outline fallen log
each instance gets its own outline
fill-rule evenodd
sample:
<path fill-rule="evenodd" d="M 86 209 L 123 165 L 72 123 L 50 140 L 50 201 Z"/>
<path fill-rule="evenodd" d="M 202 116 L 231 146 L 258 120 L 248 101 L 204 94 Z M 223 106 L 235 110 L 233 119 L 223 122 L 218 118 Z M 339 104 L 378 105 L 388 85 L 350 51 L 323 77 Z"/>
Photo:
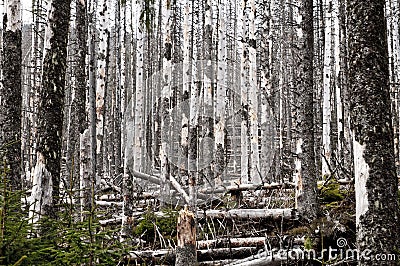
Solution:
<path fill-rule="evenodd" d="M 97 200 L 95 201 L 96 205 L 101 206 L 116 206 L 121 207 L 123 206 L 123 202 L 117 202 L 107 201 L 101 200 Z"/>
<path fill-rule="evenodd" d="M 267 241 L 267 243 L 271 244 L 271 239 L 277 240 L 275 242 L 279 243 L 278 237 L 274 236 L 272 237 L 260 237 L 238 238 L 226 238 L 211 240 L 205 240 L 197 241 L 197 249 L 203 249 L 218 248 L 227 247 L 233 248 L 242 247 L 265 247 Z M 292 244 L 304 244 L 304 237 L 300 238 L 299 237 L 295 238 L 292 236 L 283 236 L 282 239 L 292 238 Z M 275 246 L 279 248 L 279 245 Z"/>
<path fill-rule="evenodd" d="M 214 248 L 229 247 L 233 248 L 240 247 L 249 247 L 260 246 L 264 246 L 266 238 L 264 237 L 252 237 L 250 238 L 227 238 L 211 240 L 205 240 L 197 241 L 197 248 L 200 249 L 207 249 Z"/>
<path fill-rule="evenodd" d="M 133 171 L 133 175 L 134 177 L 149 181 L 150 182 L 159 185 L 161 185 L 162 181 L 158 177 L 142 173 L 135 171 Z M 202 193 L 197 193 L 197 198 L 202 200 L 211 201 L 216 200 L 220 200 L 220 199 L 215 197 L 206 195 Z M 183 189 L 177 181 L 175 179 L 175 182 L 168 181 L 173 188 L 178 192 L 180 192 L 184 191 Z M 186 191 L 184 192 L 187 193 L 182 195 L 185 197 L 185 200 L 188 200 L 187 192 Z M 179 185 L 180 186 L 176 188 L 177 185 Z"/>
<path fill-rule="evenodd" d="M 275 183 L 253 184 L 239 184 L 227 186 L 224 186 L 216 188 L 203 188 L 198 191 L 201 193 L 208 194 L 221 193 L 225 193 L 243 191 L 263 190 L 286 189 L 294 189 L 295 187 L 295 183 L 291 182 L 287 182 L 283 183 Z M 349 184 L 353 182 L 353 180 L 341 179 L 335 181 L 341 185 L 345 185 Z M 318 181 L 318 185 L 324 185 L 326 181 Z"/>
<path fill-rule="evenodd" d="M 225 265 L 234 266 L 276 266 L 281 265 L 282 262 L 286 262 L 302 260 L 304 259 L 304 251 L 299 248 L 288 250 L 275 250 L 271 252 L 266 252 L 264 251 L 257 254 L 244 259 L 236 260 L 235 262 Z"/>
<path fill-rule="evenodd" d="M 122 222 L 122 217 L 117 217 L 113 218 L 104 220 L 100 220 L 99 223 L 101 226 L 105 226 L 110 225 L 117 224 Z"/>
<path fill-rule="evenodd" d="M 222 218 L 237 219 L 255 219 L 262 218 L 271 219 L 278 220 L 276 219 L 292 220 L 296 220 L 299 218 L 296 209 L 233 209 L 228 211 L 220 210 L 215 210 L 197 211 L 197 218 L 203 218 L 207 217 L 212 218 L 217 218 L 224 219 Z"/>
<path fill-rule="evenodd" d="M 229 259 L 225 260 L 217 260 L 207 261 L 199 262 L 198 265 L 201 266 L 219 266 L 226 265 L 234 261 L 235 260 Z"/>
<path fill-rule="evenodd" d="M 293 189 L 294 187 L 294 183 L 271 183 L 267 184 L 242 184 L 232 185 L 224 187 L 212 188 L 206 188 L 200 189 L 200 192 L 206 194 L 221 193 L 234 192 L 243 191 L 258 190 L 262 190 L 283 189 Z"/>
<path fill-rule="evenodd" d="M 248 257 L 257 254 L 257 247 L 240 247 L 238 248 L 225 248 L 202 250 L 197 250 L 197 259 L 199 262 L 204 261 L 211 261 L 233 259 L 240 259 Z M 153 250 L 143 251 L 133 251 L 129 252 L 129 255 L 125 257 L 126 260 L 133 261 L 141 262 L 145 261 L 160 262 L 165 262 L 165 264 L 169 264 L 174 262 L 176 258 L 176 250 L 172 249 L 162 249 L 164 250 L 159 250 L 151 251 Z M 187 264 L 184 266 L 195 265 L 197 264 Z"/>

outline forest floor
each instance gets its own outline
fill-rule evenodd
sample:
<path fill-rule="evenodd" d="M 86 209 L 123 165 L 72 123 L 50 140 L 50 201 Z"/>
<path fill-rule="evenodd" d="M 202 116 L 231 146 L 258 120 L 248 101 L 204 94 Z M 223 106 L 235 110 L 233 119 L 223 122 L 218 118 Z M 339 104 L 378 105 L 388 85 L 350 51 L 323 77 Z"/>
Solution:
<path fill-rule="evenodd" d="M 273 265 L 280 261 L 287 265 L 354 265 L 354 258 L 345 257 L 345 251 L 355 249 L 355 201 L 354 188 L 353 184 L 341 185 L 333 179 L 319 186 L 320 217 L 310 222 L 298 217 L 255 217 L 251 214 L 247 217 L 240 216 L 210 217 L 206 215 L 198 218 L 197 231 L 198 265 Z M 132 250 L 127 258 L 132 262 L 139 263 L 143 265 L 174 265 L 174 250 L 176 243 L 176 224 L 178 213 L 181 207 L 172 206 L 160 208 L 159 202 L 155 200 L 142 201 L 142 207 L 138 209 L 138 213 L 142 212 L 134 222 L 132 228 L 135 238 L 132 244 Z M 266 190 L 244 191 L 222 194 L 222 201 L 207 205 L 199 206 L 200 212 L 209 209 L 226 213 L 230 210 L 282 209 L 293 208 L 294 204 L 294 189 L 283 188 L 276 190 Z"/>

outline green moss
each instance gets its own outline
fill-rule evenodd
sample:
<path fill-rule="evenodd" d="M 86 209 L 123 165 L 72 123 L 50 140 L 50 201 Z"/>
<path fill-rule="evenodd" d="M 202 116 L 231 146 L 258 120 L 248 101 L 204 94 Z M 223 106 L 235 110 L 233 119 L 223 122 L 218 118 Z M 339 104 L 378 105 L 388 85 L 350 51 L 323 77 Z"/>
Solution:
<path fill-rule="evenodd" d="M 335 180 L 332 180 L 323 186 L 319 186 L 320 195 L 320 199 L 322 203 L 331 203 L 339 201 L 341 201 L 344 199 L 345 195 L 341 190 L 340 192 L 340 187 L 339 183 Z"/>
<path fill-rule="evenodd" d="M 177 219 L 178 213 L 176 210 L 167 209 L 162 212 L 166 215 L 162 217 L 157 217 L 154 212 L 149 210 L 144 216 L 143 218 L 134 229 L 134 234 L 139 237 L 146 241 L 153 242 L 155 239 L 158 232 L 162 234 L 165 239 L 174 239 L 176 236 Z"/>
<path fill-rule="evenodd" d="M 296 227 L 291 229 L 291 230 L 288 231 L 288 234 L 292 236 L 305 235 L 309 233 L 309 228 L 305 226 L 299 226 L 301 227 Z"/>
<path fill-rule="evenodd" d="M 305 240 L 304 245 L 305 250 L 310 250 L 314 248 L 314 246 L 313 242 L 311 238 L 307 236 Z"/>

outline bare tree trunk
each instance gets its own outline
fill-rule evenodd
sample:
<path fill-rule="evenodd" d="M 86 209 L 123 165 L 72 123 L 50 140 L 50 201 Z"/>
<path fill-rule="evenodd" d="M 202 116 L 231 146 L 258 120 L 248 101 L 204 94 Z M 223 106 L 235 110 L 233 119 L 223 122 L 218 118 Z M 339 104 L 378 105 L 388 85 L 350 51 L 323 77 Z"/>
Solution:
<path fill-rule="evenodd" d="M 178 244 L 176 248 L 176 260 L 175 265 L 179 266 L 197 265 L 196 242 L 196 226 L 195 217 L 193 213 L 189 211 L 186 208 L 179 213 L 177 228 L 177 232 Z"/>
<path fill-rule="evenodd" d="M 323 116 L 322 123 L 323 121 L 322 140 L 322 151 L 323 155 L 322 162 L 322 176 L 328 176 L 331 174 L 329 168 L 331 164 L 331 157 L 332 153 L 331 148 L 331 117 L 332 113 L 331 108 L 331 101 L 332 69 L 332 19 L 333 21 L 332 12 L 332 0 L 324 0 L 324 17 L 325 25 L 324 29 L 325 33 L 324 40 L 324 56 L 323 79 L 323 99 L 322 108 Z"/>
<path fill-rule="evenodd" d="M 227 27 L 227 2 L 224 0 L 220 3 L 219 8 L 218 51 L 217 72 L 217 85 L 215 99 L 215 123 L 214 127 L 215 133 L 215 153 L 214 157 L 215 171 L 214 175 L 215 179 L 213 181 L 215 187 L 219 187 L 222 183 L 223 179 L 223 174 L 225 170 L 226 159 L 226 132 L 225 134 L 226 129 L 225 114 L 226 106 L 225 102 L 228 85 L 227 60 L 227 39 L 226 35 Z"/>
<path fill-rule="evenodd" d="M 30 217 L 34 217 L 33 222 L 42 215 L 56 216 L 59 197 L 62 127 L 64 102 L 65 78 L 67 51 L 67 44 L 69 28 L 70 8 L 71 0 L 53 0 L 46 30 L 45 47 L 45 54 L 43 64 L 42 88 L 40 92 L 39 105 L 38 130 L 38 144 L 37 161 L 34 172 L 33 188 L 30 200 Z"/>
<path fill-rule="evenodd" d="M 295 1 L 295 6 L 299 6 L 295 10 L 295 17 L 297 37 L 297 48 L 294 50 L 297 66 L 296 84 L 298 88 L 298 104 L 296 122 L 295 127 L 298 131 L 296 135 L 296 153 L 294 179 L 296 186 L 296 206 L 301 216 L 306 219 L 311 220 L 317 217 L 318 210 L 317 195 L 317 184 L 315 166 L 314 141 L 313 130 L 314 132 L 313 103 L 313 4 L 312 0 Z"/>
<path fill-rule="evenodd" d="M 274 118 L 272 112 L 272 43 L 271 20 L 271 2 L 259 3 L 260 13 L 260 22 L 259 29 L 260 33 L 259 62 L 260 60 L 259 69 L 260 74 L 259 83 L 261 93 L 260 98 L 261 106 L 260 115 L 261 139 L 260 162 L 260 173 L 262 177 L 266 179 L 266 181 L 272 181 L 270 170 L 272 164 L 275 141 L 274 136 L 275 138 Z"/>
<path fill-rule="evenodd" d="M 91 195 L 90 174 L 90 144 L 88 124 L 86 117 L 86 103 L 87 99 L 86 94 L 87 81 L 86 70 L 87 44 L 88 30 L 86 15 L 87 17 L 87 5 L 86 1 L 76 0 L 76 15 L 77 53 L 78 60 L 75 71 L 76 81 L 76 100 L 74 103 L 74 107 L 77 116 L 76 120 L 76 133 L 79 137 L 79 142 L 76 140 L 79 144 L 79 150 L 77 147 L 74 157 L 75 164 L 79 172 L 79 182 L 81 205 L 81 219 L 84 220 L 84 211 L 90 211 L 91 207 Z"/>
<path fill-rule="evenodd" d="M 144 117 L 143 119 L 144 111 L 145 100 L 144 79 L 144 59 L 145 29 L 140 27 L 140 18 L 143 7 L 143 5 L 139 3 L 136 3 L 136 41 L 137 45 L 136 54 L 136 87 L 135 96 L 134 129 L 134 164 L 133 169 L 139 172 L 143 170 L 143 159 L 142 161 L 143 153 L 143 143 L 145 142 L 144 135 Z"/>
<path fill-rule="evenodd" d="M 21 86 L 22 62 L 22 57 L 21 42 L 22 38 L 21 27 L 21 4 L 19 0 L 9 0 L 4 2 L 6 11 L 3 20 L 5 27 L 3 37 L 2 66 L 3 83 L 0 87 L 0 156 L 6 168 L 3 172 L 6 173 L 5 179 L 9 182 L 13 190 L 17 190 L 22 188 L 21 183 L 21 120 L 22 95 Z"/>
<path fill-rule="evenodd" d="M 248 57 L 248 78 L 249 76 L 248 85 L 248 102 L 249 108 L 248 112 L 250 145 L 250 167 L 249 171 L 250 173 L 251 183 L 260 184 L 263 182 L 260 169 L 259 146 L 258 122 L 259 106 L 257 79 L 257 69 L 256 46 L 256 35 L 255 25 L 256 9 L 255 0 L 251 0 L 247 1 L 246 16 L 248 27 L 248 36 L 246 36 Z"/>
<path fill-rule="evenodd" d="M 248 132 L 249 112 L 248 97 L 248 85 L 247 83 L 248 75 L 246 72 L 246 66 L 248 69 L 248 59 L 246 58 L 248 54 L 248 48 L 245 42 L 247 35 L 247 29 L 244 15 L 246 11 L 241 8 L 246 8 L 246 1 L 243 0 L 241 5 L 237 5 L 238 7 L 237 13 L 238 15 L 238 37 L 241 41 L 239 42 L 238 49 L 238 60 L 240 60 L 241 84 L 240 86 L 241 90 L 241 113 L 242 117 L 241 124 L 241 183 L 244 184 L 249 183 L 249 153 Z"/>
<path fill-rule="evenodd" d="M 162 50 L 163 52 L 163 79 L 166 78 L 162 84 L 161 93 L 160 113 L 161 123 L 161 145 L 159 153 L 160 161 L 160 168 L 161 172 L 160 174 L 162 182 L 160 190 L 161 192 L 163 202 L 168 201 L 170 190 L 169 184 L 170 174 L 170 165 L 168 155 L 170 148 L 170 130 L 171 116 L 169 112 L 171 101 L 171 84 L 172 76 L 171 65 L 172 53 L 171 30 L 172 17 L 170 16 L 171 12 L 171 2 L 163 1 L 161 9 L 162 31 L 162 35 L 164 47 Z"/>
<path fill-rule="evenodd" d="M 399 218 L 398 199 L 398 182 L 395 165 L 393 141 L 392 115 L 390 105 L 388 59 L 386 28 L 384 13 L 385 0 L 375 0 L 367 2 L 360 0 L 347 1 L 349 40 L 349 86 L 351 93 L 351 123 L 353 136 L 356 201 L 357 246 L 359 250 L 369 250 L 372 260 L 362 257 L 359 265 L 382 265 L 373 257 L 379 254 L 395 254 L 399 247 L 399 241 L 397 237 L 399 232 L 398 222 Z"/>
<path fill-rule="evenodd" d="M 106 59 L 108 47 L 107 43 L 108 37 L 108 32 L 106 23 L 108 18 L 107 14 L 109 13 L 108 8 L 110 8 L 108 5 L 107 0 L 98 0 L 96 8 L 96 28 L 99 32 L 99 40 L 98 51 L 96 54 L 97 58 L 96 83 L 96 174 L 98 179 L 103 179 L 104 170 L 103 167 L 103 158 L 104 134 L 105 116 L 104 118 L 105 110 L 105 103 L 106 81 Z"/>

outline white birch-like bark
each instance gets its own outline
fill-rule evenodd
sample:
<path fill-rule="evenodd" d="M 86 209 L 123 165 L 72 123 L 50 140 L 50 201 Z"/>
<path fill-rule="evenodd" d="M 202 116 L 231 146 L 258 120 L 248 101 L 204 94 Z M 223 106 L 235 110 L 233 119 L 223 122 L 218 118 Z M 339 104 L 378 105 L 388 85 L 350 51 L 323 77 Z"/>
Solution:
<path fill-rule="evenodd" d="M 248 105 L 248 73 L 245 72 L 248 67 L 248 60 L 246 60 L 245 54 L 248 53 L 248 49 L 246 46 L 245 41 L 247 34 L 247 30 L 246 23 L 244 15 L 245 15 L 246 1 L 242 0 L 240 5 L 237 5 L 237 15 L 238 19 L 237 26 L 237 37 L 239 41 L 238 46 L 238 60 L 240 60 L 240 69 L 241 77 L 240 75 L 241 101 L 241 111 L 242 115 L 241 128 L 241 183 L 244 184 L 249 183 L 249 168 L 248 127 L 249 106 Z"/>
<path fill-rule="evenodd" d="M 96 16 L 97 0 L 93 0 L 95 1 L 90 1 L 90 5 L 88 7 L 88 63 L 88 100 L 87 105 L 89 134 L 90 148 L 90 183 L 91 181 L 90 187 L 85 188 L 90 190 L 91 186 L 98 187 L 100 184 L 100 177 L 96 173 L 96 153 L 97 149 L 96 126 L 96 122 L 97 118 L 96 113 L 96 49 L 95 42 L 97 34 L 96 27 Z"/>
<path fill-rule="evenodd" d="M 225 98 L 227 87 L 227 79 L 228 77 L 226 71 L 227 57 L 226 36 L 227 26 L 226 28 L 227 19 L 226 10 L 227 4 L 227 0 L 222 0 L 219 6 L 218 51 L 217 84 L 215 100 L 215 125 L 214 129 L 215 139 L 215 178 L 214 182 L 216 187 L 218 187 L 222 184 L 224 167 L 225 167 L 225 126 Z"/>
<path fill-rule="evenodd" d="M 170 179 L 168 156 L 170 145 L 169 141 L 171 117 L 169 114 L 170 98 L 170 82 L 172 73 L 171 70 L 172 46 L 171 39 L 171 3 L 166 0 L 162 0 L 161 12 L 162 16 L 161 20 L 162 26 L 162 40 L 164 45 L 163 54 L 163 80 L 165 77 L 164 85 L 161 90 L 161 103 L 160 107 L 161 125 L 161 145 L 159 157 L 160 157 L 161 170 L 160 174 L 162 183 L 160 188 L 163 201 L 168 200 L 170 189 L 168 180 Z"/>
<path fill-rule="evenodd" d="M 192 19 L 191 15 L 192 13 L 192 6 L 191 1 L 185 1 L 181 4 L 183 12 L 183 51 L 182 82 L 183 86 L 182 97 L 182 101 L 188 101 L 189 99 L 191 76 L 191 69 L 190 65 L 191 59 L 191 39 L 192 29 L 191 31 Z M 182 156 L 179 160 L 179 167 L 187 170 L 189 169 L 188 162 L 189 136 L 189 114 L 182 111 L 181 124 L 181 139 L 180 144 L 182 152 Z"/>
<path fill-rule="evenodd" d="M 400 52 L 399 23 L 399 16 L 398 12 L 399 8 L 399 4 L 398 0 L 386 0 L 385 13 L 387 24 L 388 51 L 389 63 L 390 87 L 391 92 L 396 96 L 392 99 L 393 103 L 393 112 L 400 118 L 400 111 L 398 95 L 398 89 L 400 81 Z M 395 137 L 394 138 L 396 162 L 398 163 L 400 160 L 399 134 L 400 122 L 399 118 L 394 117 L 393 121 L 394 131 Z"/>
<path fill-rule="evenodd" d="M 260 88 L 261 92 L 260 99 L 260 113 L 261 139 L 260 162 L 260 170 L 261 176 L 265 178 L 268 175 L 270 166 L 272 165 L 271 161 L 273 160 L 275 129 L 273 128 L 274 124 L 272 110 L 270 105 L 272 97 L 272 46 L 271 17 L 271 2 L 266 3 L 259 3 L 258 7 L 260 11 L 260 23 L 259 28 L 261 41 L 260 50 Z"/>
<path fill-rule="evenodd" d="M 31 223 L 36 223 L 43 215 L 47 214 L 49 210 L 53 204 L 53 185 L 51 173 L 47 170 L 46 161 L 43 154 L 40 152 L 36 152 L 36 162 L 32 172 L 32 190 L 31 195 L 28 201 L 30 203 L 29 212 L 29 218 Z M 40 60 L 40 66 L 43 66 L 43 59 L 45 56 L 47 51 L 50 47 L 50 38 L 53 34 L 52 30 L 48 22 L 45 28 L 44 34 L 43 49 L 42 58 L 36 60 Z M 52 12 L 50 9 L 47 14 L 47 20 L 52 17 Z M 45 7 L 50 8 L 50 6 L 45 0 Z M 42 85 L 40 76 L 40 81 L 39 86 L 43 86 Z M 43 74 L 43 68 L 41 73 Z"/>
<path fill-rule="evenodd" d="M 27 174 L 28 183 L 33 183 L 32 174 L 29 169 L 33 169 L 36 163 L 37 137 L 37 111 L 40 87 L 41 85 L 42 61 L 43 57 L 44 42 L 45 28 L 49 7 L 49 1 L 45 0 L 35 1 L 33 8 L 32 40 L 31 75 L 32 84 L 31 88 L 30 97 L 28 105 L 30 110 L 29 115 L 29 121 L 31 126 L 30 141 L 29 164 L 25 166 Z"/>
<path fill-rule="evenodd" d="M 135 20 L 136 40 L 137 44 L 136 55 L 136 85 L 135 98 L 134 127 L 134 163 L 133 170 L 141 172 L 143 165 L 142 158 L 143 154 L 144 132 L 144 121 L 143 117 L 144 109 L 144 69 L 144 42 L 145 44 L 144 33 L 145 29 L 141 28 L 140 21 L 141 12 L 143 7 L 141 3 L 136 3 L 135 10 Z"/>
<path fill-rule="evenodd" d="M 338 160 L 342 160 L 343 141 L 341 138 L 343 135 L 344 130 L 343 115 L 342 93 L 343 87 L 343 79 L 341 76 L 342 71 L 340 61 L 341 63 L 341 50 L 340 52 L 341 46 L 340 40 L 341 36 L 340 23 L 339 0 L 332 0 L 332 27 L 334 35 L 333 40 L 333 63 L 335 79 L 334 85 L 336 96 L 336 113 L 337 133 L 336 156 Z"/>
<path fill-rule="evenodd" d="M 45 159 L 43 155 L 38 151 L 37 158 L 37 162 L 33 172 L 33 185 L 31 195 L 29 199 L 30 206 L 29 209 L 29 218 L 31 223 L 35 224 L 48 210 L 52 206 L 53 200 L 52 193 L 53 195 L 53 186 L 51 174 L 46 168 Z"/>
<path fill-rule="evenodd" d="M 200 111 L 201 114 L 201 129 L 202 127 L 201 139 L 199 139 L 199 154 L 200 159 L 199 170 L 202 170 L 206 180 L 205 185 L 214 185 L 214 174 L 210 163 L 214 158 L 214 148 L 215 142 L 213 129 L 214 111 L 214 106 L 213 105 L 216 75 L 215 70 L 215 56 L 216 52 L 213 43 L 215 39 L 215 25 L 213 25 L 213 16 L 216 12 L 213 8 L 214 1 L 210 0 L 206 0 L 205 3 L 204 18 L 203 39 L 202 59 L 205 60 L 203 64 L 202 71 L 203 71 L 202 76 L 203 85 L 202 90 L 203 101 L 201 105 L 204 109 Z M 213 164 L 213 167 L 215 164 L 215 160 Z"/>
<path fill-rule="evenodd" d="M 324 0 L 324 11 L 325 31 L 324 56 L 323 79 L 323 101 L 322 105 L 323 119 L 322 142 L 322 151 L 323 155 L 322 162 L 322 176 L 330 175 L 329 167 L 331 163 L 331 99 L 332 69 L 332 17 L 332 0 Z"/>
<path fill-rule="evenodd" d="M 102 179 L 104 173 L 103 156 L 103 144 L 105 120 L 105 99 L 104 99 L 106 87 L 106 68 L 107 42 L 108 38 L 107 27 L 109 23 L 107 13 L 108 15 L 108 8 L 110 8 L 108 5 L 107 0 L 98 0 L 97 4 L 96 13 L 96 28 L 99 33 L 99 40 L 97 56 L 96 88 L 96 154 L 97 178 Z"/>
<path fill-rule="evenodd" d="M 365 214 L 368 210 L 368 196 L 367 181 L 369 177 L 369 167 L 364 158 L 365 146 L 366 145 L 362 145 L 353 138 L 354 156 L 354 168 L 355 180 L 356 188 L 355 186 L 356 202 L 356 226 L 360 226 L 360 217 Z M 353 134 L 354 136 L 354 131 Z"/>
<path fill-rule="evenodd" d="M 255 0 L 250 0 L 246 3 L 250 6 L 246 8 L 246 15 L 248 20 L 249 26 L 248 32 L 249 36 L 247 37 L 248 41 L 247 46 L 248 46 L 249 66 L 248 74 L 249 78 L 248 98 L 249 110 L 249 122 L 250 144 L 250 173 L 251 183 L 257 184 L 261 184 L 262 180 L 260 169 L 259 147 L 258 124 L 258 109 L 259 103 L 258 98 L 257 75 L 256 43 L 255 30 L 255 19 L 256 9 Z"/>
<path fill-rule="evenodd" d="M 400 123 L 400 106 L 398 93 L 400 81 L 400 38 L 399 29 L 400 31 L 399 25 L 400 21 L 399 17 L 400 3 L 398 0 L 391 0 L 393 13 L 393 28 L 392 32 L 393 52 L 393 78 L 395 86 L 392 91 L 397 92 L 397 97 L 394 98 L 395 110 L 394 114 L 397 116 L 397 123 Z M 394 131 L 395 137 L 394 136 L 395 146 L 395 155 L 397 155 L 396 161 L 399 165 L 400 161 L 400 143 L 399 139 L 400 129 L 400 125 L 395 123 L 394 127 L 396 130 Z"/>

